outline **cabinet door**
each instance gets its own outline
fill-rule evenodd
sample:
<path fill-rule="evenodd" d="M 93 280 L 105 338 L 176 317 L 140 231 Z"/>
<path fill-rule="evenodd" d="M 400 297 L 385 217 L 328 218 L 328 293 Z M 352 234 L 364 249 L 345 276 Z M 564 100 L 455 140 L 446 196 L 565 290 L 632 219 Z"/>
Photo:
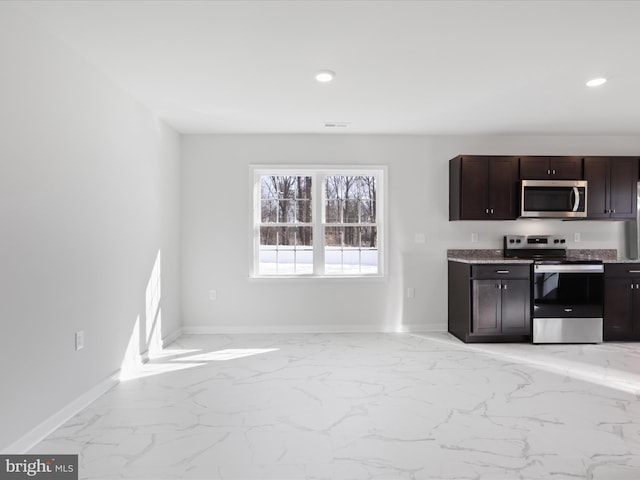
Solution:
<path fill-rule="evenodd" d="M 515 220 L 517 217 L 517 194 L 518 172 L 518 161 L 517 157 L 489 157 L 489 207 L 491 210 L 490 219 L 501 220 Z"/>
<path fill-rule="evenodd" d="M 631 322 L 631 332 L 629 340 L 640 341 L 640 287 L 640 278 L 634 278 L 634 288 L 632 293 Z"/>
<path fill-rule="evenodd" d="M 634 157 L 616 158 L 615 157 L 610 159 L 610 217 L 618 219 L 636 219 L 638 168 L 638 159 Z M 592 193 L 590 184 L 588 190 L 588 197 Z"/>
<path fill-rule="evenodd" d="M 531 157 L 525 156 L 520 158 L 520 179 L 527 180 L 545 180 L 550 178 L 549 171 L 549 162 L 548 157 Z"/>
<path fill-rule="evenodd" d="M 604 292 L 604 340 L 623 340 L 627 338 L 632 334 L 633 328 L 633 309 L 634 297 L 637 297 L 637 290 L 631 288 L 637 279 L 629 278 L 606 278 Z"/>
<path fill-rule="evenodd" d="M 499 280 L 473 280 L 471 289 L 472 303 L 472 323 L 471 327 L 472 333 L 481 334 L 500 333 L 501 292 Z"/>
<path fill-rule="evenodd" d="M 549 168 L 551 172 L 551 178 L 559 180 L 578 180 L 582 179 L 583 169 L 583 161 L 582 157 L 572 157 L 568 156 L 566 157 L 550 157 L 549 164 Z"/>
<path fill-rule="evenodd" d="M 465 220 L 480 220 L 487 219 L 489 216 L 486 211 L 488 208 L 488 193 L 489 189 L 488 174 L 488 161 L 487 157 L 467 157 L 462 159 L 461 164 L 461 218 Z"/>
<path fill-rule="evenodd" d="M 587 218 L 593 219 L 600 218 L 609 218 L 609 187 L 610 183 L 609 176 L 609 159 L 604 157 L 588 157 L 584 159 L 584 178 L 588 181 L 587 198 Z"/>
<path fill-rule="evenodd" d="M 530 308 L 530 284 L 529 280 L 523 279 L 513 279 L 511 280 L 502 280 L 501 317 L 501 332 L 507 334 L 528 334 L 530 331 L 530 319 L 531 315 Z"/>
<path fill-rule="evenodd" d="M 520 179 L 533 180 L 578 180 L 583 178 L 583 161 L 582 157 L 562 156 L 564 157 L 529 157 L 525 156 L 520 158 Z"/>

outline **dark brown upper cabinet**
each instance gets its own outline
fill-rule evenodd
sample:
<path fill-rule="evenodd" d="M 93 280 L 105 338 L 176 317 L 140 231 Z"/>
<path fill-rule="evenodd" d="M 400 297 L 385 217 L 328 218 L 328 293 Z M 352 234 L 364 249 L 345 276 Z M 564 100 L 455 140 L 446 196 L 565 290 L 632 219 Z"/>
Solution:
<path fill-rule="evenodd" d="M 449 220 L 515 220 L 518 215 L 517 205 L 518 157 L 504 156 L 459 156 L 450 160 L 449 171 L 450 186 L 449 191 Z"/>
<path fill-rule="evenodd" d="M 588 181 L 587 194 L 587 219 L 636 219 L 638 173 L 639 163 L 638 157 L 584 157 L 584 178 Z"/>
<path fill-rule="evenodd" d="M 583 157 L 569 156 L 524 156 L 520 158 L 520 179 L 527 180 L 579 180 L 583 178 Z"/>

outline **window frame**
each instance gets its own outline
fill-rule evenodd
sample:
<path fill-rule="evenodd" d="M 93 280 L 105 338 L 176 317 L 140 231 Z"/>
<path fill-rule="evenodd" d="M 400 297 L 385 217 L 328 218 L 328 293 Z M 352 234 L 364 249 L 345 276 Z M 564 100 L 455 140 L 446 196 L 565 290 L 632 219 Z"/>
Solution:
<path fill-rule="evenodd" d="M 384 165 L 295 165 L 250 165 L 251 196 L 250 229 L 250 278 L 263 279 L 328 279 L 379 279 L 387 277 L 387 240 L 388 236 L 387 207 L 387 193 L 388 167 Z M 260 177 L 269 175 L 292 176 L 312 176 L 312 203 L 313 273 L 287 274 L 270 274 L 260 273 L 259 267 L 260 255 L 261 197 Z M 376 218 L 378 257 L 378 268 L 376 273 L 325 273 L 325 239 L 324 235 L 326 194 L 324 186 L 328 176 L 376 176 Z"/>

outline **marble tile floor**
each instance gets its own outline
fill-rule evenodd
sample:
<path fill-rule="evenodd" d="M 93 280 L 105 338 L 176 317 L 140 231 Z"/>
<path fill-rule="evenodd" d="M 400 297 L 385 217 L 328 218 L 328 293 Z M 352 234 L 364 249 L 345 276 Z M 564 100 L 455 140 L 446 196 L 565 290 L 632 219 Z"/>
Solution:
<path fill-rule="evenodd" d="M 640 479 L 640 345 L 620 343 L 595 345 L 466 345 L 445 333 L 413 334 L 377 334 L 205 335 L 181 337 L 128 381 L 123 381 L 36 446 L 32 453 L 79 453 L 81 479 L 379 480 L 428 479 L 500 480 L 583 479 L 613 480 Z"/>

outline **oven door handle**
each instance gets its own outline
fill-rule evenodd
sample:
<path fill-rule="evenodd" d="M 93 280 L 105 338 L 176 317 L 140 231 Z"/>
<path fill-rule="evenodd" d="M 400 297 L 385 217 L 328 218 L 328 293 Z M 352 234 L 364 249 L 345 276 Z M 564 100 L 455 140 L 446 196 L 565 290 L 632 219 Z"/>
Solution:
<path fill-rule="evenodd" d="M 604 266 L 601 264 L 583 264 L 579 265 L 563 264 L 558 264 L 554 265 L 534 265 L 534 273 L 604 273 Z"/>
<path fill-rule="evenodd" d="M 573 186 L 573 192 L 572 197 L 573 195 L 574 199 L 572 210 L 573 212 L 577 212 L 579 207 L 580 199 L 580 193 L 578 187 Z"/>

